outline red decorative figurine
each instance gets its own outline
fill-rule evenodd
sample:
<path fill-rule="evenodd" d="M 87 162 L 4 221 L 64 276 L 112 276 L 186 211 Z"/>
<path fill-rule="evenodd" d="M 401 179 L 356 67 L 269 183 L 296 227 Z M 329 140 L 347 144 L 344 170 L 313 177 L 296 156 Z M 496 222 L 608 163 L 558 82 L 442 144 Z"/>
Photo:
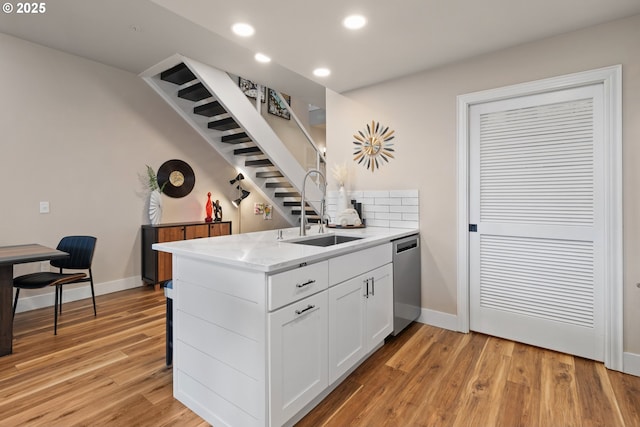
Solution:
<path fill-rule="evenodd" d="M 207 216 L 205 219 L 205 222 L 212 222 L 213 220 L 212 216 L 213 212 L 213 205 L 211 199 L 211 194 L 209 191 L 207 195 L 208 197 L 205 207 Z"/>

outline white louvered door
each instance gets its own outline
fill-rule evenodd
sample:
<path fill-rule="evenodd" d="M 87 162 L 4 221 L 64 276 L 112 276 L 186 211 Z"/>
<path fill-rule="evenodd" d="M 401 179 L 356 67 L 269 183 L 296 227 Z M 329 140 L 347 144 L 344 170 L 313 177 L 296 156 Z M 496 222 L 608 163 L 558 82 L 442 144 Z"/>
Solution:
<path fill-rule="evenodd" d="M 470 111 L 470 222 L 477 225 L 477 232 L 470 232 L 470 325 L 472 330 L 601 361 L 604 357 L 604 299 L 603 268 L 604 218 L 603 99 L 602 84 L 473 105 Z"/>

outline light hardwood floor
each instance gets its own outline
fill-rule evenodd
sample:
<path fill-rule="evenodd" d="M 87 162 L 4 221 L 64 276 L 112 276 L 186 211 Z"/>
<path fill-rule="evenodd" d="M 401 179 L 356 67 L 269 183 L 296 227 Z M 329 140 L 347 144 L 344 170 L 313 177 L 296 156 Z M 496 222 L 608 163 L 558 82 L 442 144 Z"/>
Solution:
<path fill-rule="evenodd" d="M 414 323 L 398 337 L 391 339 L 300 422 L 301 426 L 640 426 L 640 378 L 606 370 L 602 364 L 558 353 L 478 334 L 462 334 Z M 98 297 L 98 318 L 93 318 L 90 300 L 64 304 L 58 335 L 53 337 L 53 308 L 17 314 L 14 327 L 14 354 L 0 358 L 0 426 L 101 426 L 207 426 L 205 422 L 172 397 L 171 370 L 164 366 L 164 295 L 150 288 L 140 288 Z"/>

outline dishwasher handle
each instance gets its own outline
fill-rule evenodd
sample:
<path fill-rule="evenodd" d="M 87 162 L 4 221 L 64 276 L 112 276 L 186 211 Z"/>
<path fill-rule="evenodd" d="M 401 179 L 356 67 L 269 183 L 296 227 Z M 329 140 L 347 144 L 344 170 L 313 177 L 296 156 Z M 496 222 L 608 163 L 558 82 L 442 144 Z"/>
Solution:
<path fill-rule="evenodd" d="M 411 240 L 396 244 L 396 248 L 395 253 L 398 254 L 411 249 L 417 248 L 419 244 L 419 240 L 420 239 L 416 238 Z"/>

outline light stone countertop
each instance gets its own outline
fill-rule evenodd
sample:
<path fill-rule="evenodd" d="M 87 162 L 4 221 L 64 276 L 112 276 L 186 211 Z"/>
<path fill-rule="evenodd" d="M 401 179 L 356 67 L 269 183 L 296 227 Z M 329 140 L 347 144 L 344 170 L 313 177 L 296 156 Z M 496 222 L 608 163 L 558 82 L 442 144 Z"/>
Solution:
<path fill-rule="evenodd" d="M 299 227 L 282 229 L 283 240 L 277 240 L 278 230 L 274 230 L 163 243 L 153 244 L 152 249 L 210 261 L 216 263 L 257 271 L 274 272 L 287 269 L 305 263 L 311 263 L 381 244 L 418 233 L 419 229 L 408 229 L 373 227 L 354 229 L 325 229 L 325 234 L 318 234 L 318 226 L 313 224 L 307 232 L 307 238 L 335 234 L 362 237 L 362 239 L 325 247 L 321 247 L 291 243 L 306 237 L 299 236 Z"/>

